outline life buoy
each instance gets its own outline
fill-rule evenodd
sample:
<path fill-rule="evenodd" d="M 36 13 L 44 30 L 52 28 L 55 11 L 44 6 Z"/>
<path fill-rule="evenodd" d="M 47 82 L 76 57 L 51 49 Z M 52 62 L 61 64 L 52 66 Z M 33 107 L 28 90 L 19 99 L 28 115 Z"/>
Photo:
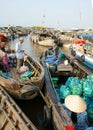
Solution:
<path fill-rule="evenodd" d="M 51 112 L 51 108 L 49 108 L 46 104 L 44 107 L 44 126 L 50 126 L 51 124 L 51 119 L 52 117 Z"/>

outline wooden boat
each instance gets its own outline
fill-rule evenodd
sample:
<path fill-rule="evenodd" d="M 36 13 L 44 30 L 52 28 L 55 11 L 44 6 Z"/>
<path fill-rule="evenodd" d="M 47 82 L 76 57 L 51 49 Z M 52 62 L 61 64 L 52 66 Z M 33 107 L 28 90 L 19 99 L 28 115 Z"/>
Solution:
<path fill-rule="evenodd" d="M 47 102 L 47 106 L 45 106 L 46 109 L 45 110 L 46 116 L 45 116 L 48 120 L 49 122 L 49 117 L 51 117 L 50 119 L 53 125 L 55 130 L 65 130 L 66 128 L 71 129 L 69 128 L 73 128 L 73 124 L 71 120 L 68 116 L 64 108 L 59 100 L 56 89 L 55 88 L 55 84 L 53 80 L 53 78 L 58 78 L 58 81 L 55 81 L 58 86 L 61 84 L 65 83 L 68 77 L 72 76 L 76 76 L 80 78 L 86 77 L 88 75 L 92 73 L 93 73 L 93 70 L 86 69 L 83 65 L 81 65 L 76 59 L 72 59 L 74 58 L 69 56 L 70 55 L 65 55 L 65 60 L 67 59 L 69 63 L 72 63 L 69 65 L 61 64 L 61 66 L 59 67 L 57 67 L 56 71 L 52 71 L 51 73 L 49 66 L 48 67 L 45 61 L 45 58 L 46 60 L 44 53 L 43 56 L 41 60 L 41 64 L 42 64 L 45 70 L 45 80 L 46 86 L 44 87 L 45 89 L 45 95 Z M 51 114 L 49 114 L 50 111 L 49 110 L 51 107 Z"/>
<path fill-rule="evenodd" d="M 38 91 L 39 88 L 41 90 L 43 86 L 44 80 L 44 70 L 40 63 L 31 57 L 30 56 L 26 56 L 29 58 L 27 58 L 25 63 L 26 65 L 26 67 L 27 65 L 30 71 L 31 69 L 31 75 L 34 75 L 31 77 L 30 75 L 30 79 L 29 77 L 24 79 L 20 79 L 20 77 L 21 77 L 19 73 L 17 72 L 16 67 L 11 67 L 9 72 L 7 73 L 11 76 L 13 77 L 11 78 L 12 77 L 8 78 L 7 78 L 3 76 L 0 76 L 0 85 L 6 89 L 13 97 L 20 99 L 24 99 L 24 100 L 28 99 L 32 99 L 36 97 L 37 96 L 39 92 Z M 38 89 L 36 89 L 37 87 Z"/>
<path fill-rule="evenodd" d="M 34 34 L 34 32 L 30 34 L 31 41 L 34 43 L 36 43 L 43 46 L 52 46 L 53 40 L 51 37 L 52 37 L 50 34 L 45 32 L 46 33 L 42 32 L 35 32 Z"/>
<path fill-rule="evenodd" d="M 44 89 L 45 97 L 47 102 L 44 110 L 45 112 L 46 124 L 50 122 L 50 119 L 52 123 L 55 130 L 65 130 L 67 126 L 73 126 L 73 124 L 71 120 L 68 116 L 61 104 L 58 99 L 57 94 L 54 87 L 51 76 L 49 69 L 45 61 L 45 58 L 43 53 L 43 56 L 41 60 L 41 64 L 42 64 L 45 70 L 45 85 Z M 64 71 L 60 74 L 64 74 L 63 75 L 68 73 L 69 74 L 72 70 L 73 69 L 69 67 L 69 71 L 65 72 L 67 71 Z M 57 71 L 54 75 L 56 74 L 57 77 L 59 75 Z M 51 110 L 51 114 L 49 113 Z M 61 73 L 61 70 L 60 71 Z"/>
<path fill-rule="evenodd" d="M 50 47 L 54 45 L 52 45 L 53 43 L 53 39 L 48 39 L 46 40 L 38 41 L 38 44 L 44 46 L 50 46 Z"/>
<path fill-rule="evenodd" d="M 4 89 L 4 87 L 3 89 L 0 85 L 0 130 L 37 130 L 37 129 L 34 125 L 27 117 L 18 106 L 14 101 L 8 94 Z"/>

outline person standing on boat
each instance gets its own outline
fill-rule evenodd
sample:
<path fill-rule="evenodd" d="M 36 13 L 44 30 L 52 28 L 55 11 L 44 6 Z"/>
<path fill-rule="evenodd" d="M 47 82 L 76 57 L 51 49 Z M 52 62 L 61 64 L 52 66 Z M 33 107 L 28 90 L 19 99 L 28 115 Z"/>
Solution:
<path fill-rule="evenodd" d="M 24 51 L 23 49 L 22 51 L 22 45 L 24 42 L 24 38 L 22 37 L 20 37 L 18 44 L 17 42 L 15 48 L 17 60 L 17 72 L 23 64 L 24 58 L 24 53 L 23 55 Z"/>

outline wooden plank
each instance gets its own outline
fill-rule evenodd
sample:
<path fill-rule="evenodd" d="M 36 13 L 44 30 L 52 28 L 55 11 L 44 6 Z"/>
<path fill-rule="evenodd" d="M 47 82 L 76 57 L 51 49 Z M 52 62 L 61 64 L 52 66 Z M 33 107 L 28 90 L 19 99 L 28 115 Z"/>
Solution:
<path fill-rule="evenodd" d="M 73 69 L 71 65 L 67 65 L 61 64 L 57 66 L 57 71 L 72 71 Z"/>

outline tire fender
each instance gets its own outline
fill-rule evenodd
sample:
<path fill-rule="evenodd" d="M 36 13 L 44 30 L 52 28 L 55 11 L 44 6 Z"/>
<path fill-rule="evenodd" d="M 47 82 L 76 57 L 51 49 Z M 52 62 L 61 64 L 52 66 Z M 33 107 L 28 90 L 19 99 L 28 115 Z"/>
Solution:
<path fill-rule="evenodd" d="M 76 56 L 76 52 L 73 50 L 71 50 L 71 54 L 74 56 Z"/>
<path fill-rule="evenodd" d="M 81 57 L 81 61 L 84 62 L 85 60 L 85 56 L 83 54 Z"/>
<path fill-rule="evenodd" d="M 46 104 L 44 107 L 44 125 L 46 126 L 50 126 L 51 124 L 52 112 L 51 114 L 52 110 L 51 112 L 51 107 L 49 108 Z"/>

